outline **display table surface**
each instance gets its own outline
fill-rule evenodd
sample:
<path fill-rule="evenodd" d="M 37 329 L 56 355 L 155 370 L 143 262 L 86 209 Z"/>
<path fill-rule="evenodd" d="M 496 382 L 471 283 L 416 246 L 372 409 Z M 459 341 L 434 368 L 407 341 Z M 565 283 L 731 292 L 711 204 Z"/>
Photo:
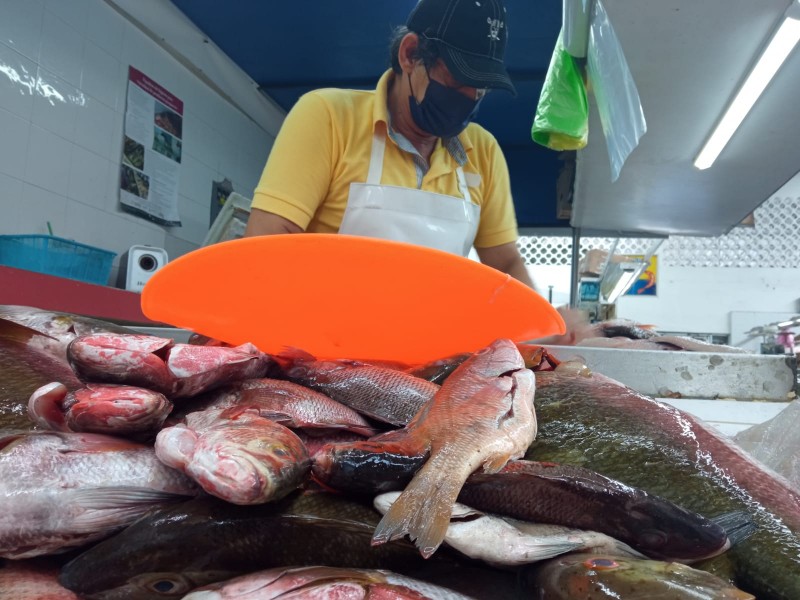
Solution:
<path fill-rule="evenodd" d="M 149 319 L 142 313 L 140 303 L 140 294 L 112 287 L 86 283 L 74 280 L 4 266 L 0 266 L 0 304 L 29 306 L 41 309 L 71 313 L 123 323 L 137 323 L 151 325 L 163 325 Z"/>

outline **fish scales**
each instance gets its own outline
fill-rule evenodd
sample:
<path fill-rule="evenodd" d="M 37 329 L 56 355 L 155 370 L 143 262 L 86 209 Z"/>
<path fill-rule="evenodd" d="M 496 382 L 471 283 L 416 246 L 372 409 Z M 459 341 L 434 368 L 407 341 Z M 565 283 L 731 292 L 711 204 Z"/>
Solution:
<path fill-rule="evenodd" d="M 660 497 L 602 476 L 593 471 L 571 465 L 559 465 L 521 460 L 510 462 L 499 474 L 473 474 L 462 489 L 459 500 L 475 508 L 537 523 L 551 523 L 604 533 L 630 545 L 651 558 L 687 562 L 698 561 L 723 553 L 730 545 L 726 531 L 716 523 Z M 736 515 L 739 523 L 748 523 L 747 517 Z"/>
<path fill-rule="evenodd" d="M 69 366 L 64 351 L 58 341 L 31 328 L 0 317 L 0 399 L 0 429 L 29 430 L 34 428 L 34 424 L 28 416 L 27 407 L 30 396 L 41 387 L 55 381 L 61 382 L 70 390 L 79 389 L 82 385 Z"/>
<path fill-rule="evenodd" d="M 316 361 L 312 359 L 300 358 L 284 369 L 289 379 L 318 391 L 333 399 L 377 420 L 400 426 L 407 424 L 413 417 L 422 405 L 432 398 L 439 388 L 436 384 L 395 369 L 348 361 Z"/>
<path fill-rule="evenodd" d="M 663 497 L 707 517 L 740 510 L 748 511 L 759 528 L 755 534 L 722 556 L 733 563 L 737 584 L 762 600 L 795 600 L 800 597 L 800 540 L 796 533 L 800 519 L 800 502 L 797 492 L 782 478 L 760 466 L 731 442 L 690 415 L 647 397 L 599 374 L 586 375 L 570 367 L 537 374 L 537 412 L 541 426 L 539 435 L 526 454 L 526 459 L 578 465 Z"/>
<path fill-rule="evenodd" d="M 370 547 L 370 538 L 381 516 L 373 508 L 344 497 L 324 492 L 306 492 L 292 495 L 277 502 L 247 507 L 234 505 L 208 496 L 200 497 L 143 518 L 116 535 L 90 548 L 62 568 L 60 579 L 62 585 L 80 595 L 97 600 L 156 600 L 179 597 L 196 587 L 267 568 L 298 565 L 324 565 L 335 567 L 380 568 L 413 575 L 419 570 L 443 568 L 450 572 L 461 563 L 445 552 L 425 561 L 411 544 L 401 540 L 379 547 Z"/>
<path fill-rule="evenodd" d="M 288 381 L 269 378 L 256 378 L 233 383 L 193 399 L 185 405 L 183 412 L 196 412 L 200 410 L 221 409 L 236 407 L 253 407 L 263 416 L 292 428 L 335 429 L 349 430 L 367 437 L 375 435 L 376 431 L 362 415 L 353 409 L 321 393 L 304 386 Z"/>
<path fill-rule="evenodd" d="M 178 497 L 196 495 L 197 489 L 186 477 L 158 461 L 151 447 L 103 435 L 41 432 L 0 439 L 0 555 L 9 558 L 22 558 L 60 552 L 67 548 L 99 539 L 128 524 L 157 504 L 173 501 Z"/>
<path fill-rule="evenodd" d="M 524 575 L 526 582 L 537 590 L 536 599 L 549 600 L 666 600 L 756 600 L 753 596 L 734 587 L 724 580 L 705 572 L 678 563 L 639 559 L 603 553 L 580 553 L 561 556 L 527 569 Z"/>
<path fill-rule="evenodd" d="M 75 594 L 57 583 L 58 568 L 56 564 L 33 560 L 11 561 L 4 565 L 0 565 L 0 600 L 79 600 Z"/>
<path fill-rule="evenodd" d="M 464 482 L 470 474 L 481 468 L 488 472 L 497 472 L 511 459 L 519 457 L 536 435 L 536 418 L 533 411 L 534 373 L 524 367 L 524 360 L 511 340 L 500 339 L 463 362 L 446 381 L 431 401 L 420 410 L 403 432 L 413 446 L 429 445 L 430 456 L 383 518 L 375 532 L 373 543 L 378 544 L 407 534 L 415 541 L 423 556 L 430 556 L 444 539 L 453 505 Z"/>

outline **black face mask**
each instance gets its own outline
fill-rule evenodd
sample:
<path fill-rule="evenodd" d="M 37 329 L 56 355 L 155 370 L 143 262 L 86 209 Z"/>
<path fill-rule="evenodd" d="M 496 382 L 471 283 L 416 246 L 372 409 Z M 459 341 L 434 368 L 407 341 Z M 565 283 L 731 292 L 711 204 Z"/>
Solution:
<path fill-rule="evenodd" d="M 429 78 L 429 84 L 422 101 L 418 103 L 412 92 L 409 98 L 410 111 L 413 120 L 418 127 L 434 136 L 447 138 L 456 136 L 464 130 L 477 113 L 481 99 L 474 101 L 458 91 Z M 409 85 L 411 85 L 409 74 Z"/>

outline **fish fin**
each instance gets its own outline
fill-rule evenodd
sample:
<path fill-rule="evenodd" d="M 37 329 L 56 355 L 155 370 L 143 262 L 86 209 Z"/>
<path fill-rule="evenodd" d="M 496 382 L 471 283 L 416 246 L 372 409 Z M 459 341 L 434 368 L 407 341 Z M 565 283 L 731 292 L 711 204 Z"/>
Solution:
<path fill-rule="evenodd" d="M 34 329 L 5 318 L 0 318 L 0 338 L 2 338 L 21 343 L 27 343 L 33 338 L 46 338 L 52 340 L 56 340 L 56 338 Z"/>
<path fill-rule="evenodd" d="M 297 362 L 314 362 L 317 360 L 315 356 L 302 349 L 290 346 L 284 346 L 280 353 L 269 355 L 282 369 L 287 369 Z"/>
<path fill-rule="evenodd" d="M 268 420 L 290 427 L 294 426 L 295 420 L 289 413 L 253 407 L 257 410 L 258 415 Z"/>
<path fill-rule="evenodd" d="M 504 454 L 500 456 L 496 456 L 491 459 L 486 461 L 483 465 L 484 472 L 489 473 L 496 473 L 502 470 L 513 456 L 508 454 Z"/>
<path fill-rule="evenodd" d="M 86 509 L 98 510 L 122 508 L 128 506 L 139 506 L 168 501 L 184 497 L 184 495 L 145 488 L 125 486 L 111 486 L 102 488 L 91 488 L 73 491 L 69 498 Z"/>
<path fill-rule="evenodd" d="M 353 425 L 347 425 L 336 428 L 338 429 L 342 429 L 365 437 L 370 438 L 378 434 L 378 430 L 375 428 L 367 426 Z"/>
<path fill-rule="evenodd" d="M 453 476 L 435 455 L 418 472 L 381 520 L 375 530 L 372 540 L 372 545 L 379 545 L 401 537 L 407 534 L 416 545 L 423 557 L 427 558 L 432 555 L 443 541 L 450 523 L 451 511 L 463 483 L 461 479 Z"/>
<path fill-rule="evenodd" d="M 724 529 L 732 547 L 748 538 L 758 530 L 758 526 L 752 521 L 750 514 L 744 511 L 732 511 L 734 512 L 725 513 L 709 519 Z"/>
<path fill-rule="evenodd" d="M 0 436 L 0 452 L 7 451 L 26 438 L 32 432 L 26 431 L 14 431 L 4 430 Z"/>
<path fill-rule="evenodd" d="M 75 516 L 71 522 L 71 528 L 78 532 L 94 533 L 111 525 L 115 527 L 124 524 L 119 522 L 124 519 L 132 520 L 153 507 L 166 503 L 184 499 L 185 496 L 150 489 L 118 486 L 114 487 L 77 490 L 70 494 L 67 501 L 80 506 L 83 512 Z"/>

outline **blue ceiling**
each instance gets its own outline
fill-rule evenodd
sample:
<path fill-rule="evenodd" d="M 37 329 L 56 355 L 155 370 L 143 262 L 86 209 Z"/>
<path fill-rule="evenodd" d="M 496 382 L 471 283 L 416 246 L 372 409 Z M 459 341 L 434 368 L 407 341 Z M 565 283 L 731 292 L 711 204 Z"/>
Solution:
<path fill-rule="evenodd" d="M 174 4 L 284 109 L 289 110 L 300 95 L 312 89 L 323 87 L 372 88 L 388 65 L 388 39 L 393 28 L 403 23 L 417 0 L 297 0 L 293 2 L 277 2 L 269 0 L 173 0 Z M 540 91 L 561 25 L 562 0 L 506 0 L 510 33 L 506 57 L 507 66 L 518 92 L 516 97 L 503 93 L 490 94 L 484 99 L 477 120 L 498 138 L 509 164 L 513 194 L 520 227 L 564 226 L 566 222 L 555 219 L 556 181 L 562 163 L 557 153 L 534 144 L 530 137 L 530 130 Z"/>

